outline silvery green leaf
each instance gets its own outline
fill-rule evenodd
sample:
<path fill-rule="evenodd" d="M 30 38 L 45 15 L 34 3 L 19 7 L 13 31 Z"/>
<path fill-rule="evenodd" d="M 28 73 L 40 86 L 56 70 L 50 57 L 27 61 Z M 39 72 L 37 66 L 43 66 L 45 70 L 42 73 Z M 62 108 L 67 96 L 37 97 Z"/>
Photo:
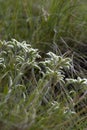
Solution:
<path fill-rule="evenodd" d="M 69 84 L 73 83 L 77 83 L 77 80 L 75 79 L 70 78 L 66 78 L 66 80 Z"/>
<path fill-rule="evenodd" d="M 0 62 L 4 62 L 4 58 L 0 58 Z"/>

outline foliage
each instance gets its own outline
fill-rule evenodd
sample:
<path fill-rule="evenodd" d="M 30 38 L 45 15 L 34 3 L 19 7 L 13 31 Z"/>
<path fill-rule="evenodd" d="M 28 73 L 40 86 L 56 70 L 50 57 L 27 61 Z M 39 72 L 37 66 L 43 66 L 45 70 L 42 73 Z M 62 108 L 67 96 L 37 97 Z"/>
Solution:
<path fill-rule="evenodd" d="M 67 130 L 82 130 L 87 128 L 87 35 L 86 37 L 87 29 L 87 14 L 86 16 L 87 8 L 87 0 L 80 1 L 82 0 L 37 0 L 39 1 L 33 0 L 0 0 L 0 39 L 8 41 L 0 41 L 0 129 L 3 130 Z M 24 42 L 19 42 L 15 40 L 16 39 Z M 16 38 L 9 41 L 12 38 Z M 39 49 L 33 49 L 37 47 Z M 27 43 L 24 41 L 26 39 Z M 43 52 L 47 52 L 46 54 Z M 44 56 L 41 54 L 42 52 Z"/>
<path fill-rule="evenodd" d="M 79 77 L 76 79 L 71 78 L 66 76 L 66 75 L 63 70 L 70 70 L 71 66 L 71 59 L 63 56 L 59 56 L 53 53 L 54 52 L 47 52 L 46 57 L 43 61 L 40 55 L 38 50 L 31 47 L 31 45 L 26 43 L 25 41 L 20 43 L 14 39 L 11 40 L 13 41 L 0 41 L 0 129 L 7 130 L 34 130 L 32 129 L 39 130 L 45 130 L 43 129 L 52 130 L 62 130 L 60 129 L 74 130 L 86 128 L 87 122 L 85 121 L 87 117 L 86 112 L 87 112 L 86 107 L 87 106 L 81 106 L 81 110 L 75 109 L 76 105 L 81 102 L 81 105 L 85 99 L 85 104 L 87 101 L 87 78 L 83 79 Z M 72 88 L 70 87 L 73 86 Z"/>
<path fill-rule="evenodd" d="M 0 0 L 0 39 L 3 40 L 7 40 L 7 41 L 13 38 L 14 38 L 21 42 L 25 40 L 26 41 L 32 45 L 32 47 L 37 48 L 42 52 L 47 52 L 51 51 L 60 55 L 64 54 L 64 53 L 68 52 L 67 55 L 71 58 L 72 56 L 73 60 L 74 68 L 77 75 L 83 77 L 83 78 L 87 77 L 87 71 L 86 73 L 87 68 L 86 63 L 87 65 L 87 35 L 86 37 L 87 29 L 87 14 L 86 16 L 87 8 L 87 1 L 85 0 L 37 0 L 39 1 L 33 0 L 14 0 L 16 1 L 10 0 Z"/>
<path fill-rule="evenodd" d="M 69 47 L 74 47 L 74 50 L 77 45 L 79 46 L 83 41 L 85 45 L 86 40 L 87 24 L 87 14 L 86 16 L 87 8 L 86 9 L 87 2 L 84 0 L 83 1 L 77 0 L 71 1 L 73 0 L 65 0 L 67 1 L 61 0 L 37 0 L 39 1 L 33 0 L 20 0 L 22 1 L 14 0 L 16 1 L 10 0 L 0 0 L 0 38 L 8 40 L 12 38 L 18 39 L 20 41 L 25 40 L 30 41 L 33 45 L 33 46 L 43 50 L 45 51 L 48 49 L 55 50 L 55 44 L 56 44 L 61 47 L 61 46 L 65 46 L 67 48 L 66 44 L 64 43 L 67 43 Z M 52 48 L 49 46 L 52 45 Z"/>

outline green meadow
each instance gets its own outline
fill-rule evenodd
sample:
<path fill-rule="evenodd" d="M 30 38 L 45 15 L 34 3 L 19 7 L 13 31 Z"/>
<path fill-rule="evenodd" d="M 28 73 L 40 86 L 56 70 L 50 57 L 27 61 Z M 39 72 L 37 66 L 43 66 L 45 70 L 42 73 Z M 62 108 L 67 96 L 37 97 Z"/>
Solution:
<path fill-rule="evenodd" d="M 87 1 L 85 0 L 39 0 L 0 0 L 0 130 L 87 130 Z"/>

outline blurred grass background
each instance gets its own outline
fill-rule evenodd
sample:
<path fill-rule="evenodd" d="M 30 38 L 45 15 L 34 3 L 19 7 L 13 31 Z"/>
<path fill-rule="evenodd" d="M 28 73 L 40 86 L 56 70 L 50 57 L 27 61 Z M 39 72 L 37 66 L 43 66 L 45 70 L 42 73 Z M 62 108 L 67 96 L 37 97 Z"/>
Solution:
<path fill-rule="evenodd" d="M 16 1 L 10 0 L 0 0 L 0 37 L 1 41 L 3 39 L 8 40 L 12 38 L 14 38 L 20 41 L 25 40 L 32 43 L 33 46 L 38 48 L 44 51 L 53 50 L 55 50 L 55 44 L 59 46 L 61 49 L 61 50 L 65 51 L 65 49 L 61 47 L 64 46 L 67 48 L 67 45 L 66 47 L 65 43 L 70 47 L 74 48 L 75 50 L 76 46 L 78 46 L 86 44 L 87 36 L 86 37 L 87 31 L 87 1 L 85 0 L 81 1 L 81 0 L 55 0 L 37 0 L 39 1 L 33 0 L 14 0 Z"/>

